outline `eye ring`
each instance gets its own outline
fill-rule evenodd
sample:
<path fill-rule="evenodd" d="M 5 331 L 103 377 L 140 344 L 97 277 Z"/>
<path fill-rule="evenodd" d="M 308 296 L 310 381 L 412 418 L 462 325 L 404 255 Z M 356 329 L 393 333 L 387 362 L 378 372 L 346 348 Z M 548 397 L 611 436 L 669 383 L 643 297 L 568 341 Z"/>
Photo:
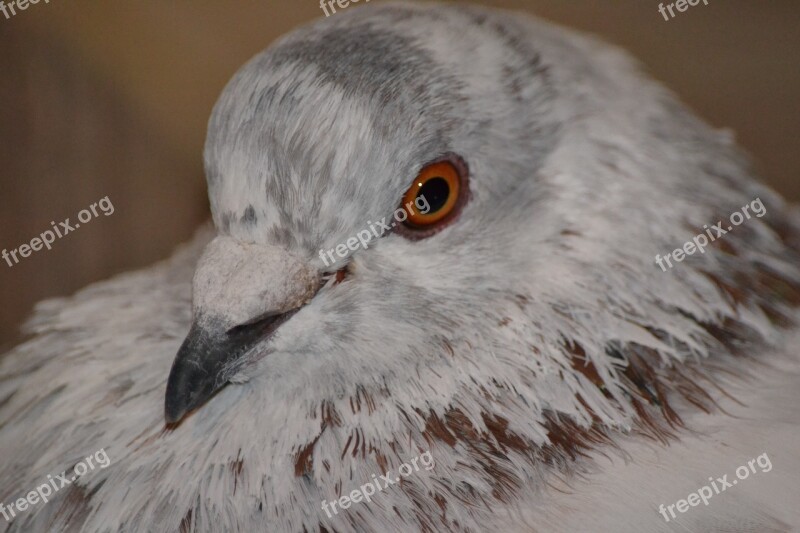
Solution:
<path fill-rule="evenodd" d="M 461 157 L 453 153 L 449 153 L 424 165 L 402 198 L 400 208 L 407 212 L 407 219 L 397 227 L 399 233 L 408 238 L 415 239 L 422 239 L 437 233 L 454 221 L 458 216 L 469 198 L 468 177 L 468 167 Z"/>

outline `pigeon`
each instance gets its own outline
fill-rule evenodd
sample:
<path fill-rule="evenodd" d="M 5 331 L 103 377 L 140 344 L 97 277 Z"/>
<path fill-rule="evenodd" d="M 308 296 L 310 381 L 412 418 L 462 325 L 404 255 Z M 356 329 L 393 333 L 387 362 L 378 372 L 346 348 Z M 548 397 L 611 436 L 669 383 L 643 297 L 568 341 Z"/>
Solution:
<path fill-rule="evenodd" d="M 526 15 L 476 6 L 375 2 L 337 13 L 287 34 L 243 66 L 223 90 L 210 118 L 204 158 L 213 221 L 170 258 L 152 267 L 92 285 L 72 296 L 41 302 L 26 326 L 27 337 L 0 361 L 0 496 L 0 531 L 160 532 L 535 531 L 788 531 L 800 525 L 797 489 L 800 385 L 797 320 L 800 301 L 800 214 L 760 179 L 728 131 L 712 129 L 615 46 Z"/>

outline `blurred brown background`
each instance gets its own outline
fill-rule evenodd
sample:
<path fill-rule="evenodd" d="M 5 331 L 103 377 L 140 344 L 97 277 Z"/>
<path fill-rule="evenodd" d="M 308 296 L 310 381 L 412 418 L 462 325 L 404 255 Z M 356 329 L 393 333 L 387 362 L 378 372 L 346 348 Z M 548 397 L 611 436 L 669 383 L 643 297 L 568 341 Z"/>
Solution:
<path fill-rule="evenodd" d="M 207 119 L 216 97 L 237 67 L 277 37 L 304 22 L 323 15 L 317 0 L 240 1 L 53 0 L 32 5 L 8 19 L 0 13 L 0 250 L 15 249 L 69 216 L 73 222 L 78 212 L 107 195 L 116 209 L 112 216 L 98 218 L 54 244 L 53 250 L 36 252 L 12 268 L 0 261 L 0 344 L 12 343 L 18 327 L 35 302 L 45 297 L 70 294 L 83 285 L 164 257 L 208 217 L 201 157 Z M 632 51 L 656 77 L 664 81 L 709 122 L 735 130 L 740 143 L 754 155 L 766 180 L 792 200 L 800 200 L 800 137 L 797 133 L 800 86 L 800 3 L 796 0 L 711 0 L 688 10 L 667 23 L 657 11 L 658 2 L 647 0 L 509 0 L 484 3 L 534 12 L 553 21 L 595 33 Z M 361 9 L 365 0 L 346 9 Z"/>

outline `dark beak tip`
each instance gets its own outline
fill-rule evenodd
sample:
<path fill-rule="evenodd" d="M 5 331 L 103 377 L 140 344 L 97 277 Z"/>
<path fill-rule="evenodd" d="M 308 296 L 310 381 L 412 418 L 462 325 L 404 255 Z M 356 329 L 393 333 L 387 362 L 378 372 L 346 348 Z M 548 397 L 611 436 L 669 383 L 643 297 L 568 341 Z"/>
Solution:
<path fill-rule="evenodd" d="M 201 378 L 187 369 L 184 365 L 178 364 L 173 367 L 167 382 L 164 407 L 166 425 L 177 425 L 197 408 L 210 398 L 214 391 L 207 380 Z"/>
<path fill-rule="evenodd" d="M 210 374 L 197 370 L 194 366 L 179 359 L 174 364 L 167 381 L 164 408 L 165 423 L 169 426 L 176 426 L 213 397 L 225 384 L 218 379 L 218 375 Z"/>
<path fill-rule="evenodd" d="M 202 394 L 197 396 L 177 393 L 170 394 L 170 388 L 168 385 L 165 406 L 165 422 L 167 426 L 176 427 L 185 419 L 201 407 L 215 395 L 222 387 L 216 387 L 206 391 Z"/>
<path fill-rule="evenodd" d="M 182 421 L 186 414 L 186 411 L 176 406 L 172 406 L 168 403 L 165 407 L 165 422 L 167 426 L 176 426 Z"/>
<path fill-rule="evenodd" d="M 195 322 L 178 351 L 168 377 L 165 398 L 165 421 L 168 426 L 178 424 L 195 410 L 203 405 L 228 383 L 228 378 L 239 358 L 258 342 L 273 332 L 276 328 L 294 313 L 290 312 L 277 316 L 271 316 L 256 323 L 238 327 L 228 331 L 204 329 Z"/>
<path fill-rule="evenodd" d="M 165 421 L 167 425 L 173 425 L 179 423 L 184 418 L 187 413 L 187 409 L 175 394 L 171 392 L 171 388 L 168 384 L 165 405 Z"/>
<path fill-rule="evenodd" d="M 165 419 L 166 425 L 176 425 L 182 421 L 193 408 L 197 402 L 196 395 L 192 393 L 201 382 L 198 382 L 198 377 L 191 371 L 191 367 L 186 365 L 184 361 L 179 358 L 173 365 L 167 381 L 164 406 Z"/>

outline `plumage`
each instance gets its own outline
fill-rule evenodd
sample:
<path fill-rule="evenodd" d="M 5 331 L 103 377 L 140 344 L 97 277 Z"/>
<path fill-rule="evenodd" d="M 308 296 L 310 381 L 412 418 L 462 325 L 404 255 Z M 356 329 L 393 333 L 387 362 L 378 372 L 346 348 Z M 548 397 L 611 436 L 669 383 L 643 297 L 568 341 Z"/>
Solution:
<path fill-rule="evenodd" d="M 519 14 L 478 7 L 403 4 L 367 4 L 294 31 L 246 64 L 225 89 L 210 119 L 205 161 L 214 228 L 204 228 L 167 262 L 90 286 L 74 296 L 41 303 L 27 327 L 30 337 L 0 360 L 0 501 L 8 502 L 102 447 L 112 461 L 0 529 L 16 531 L 672 531 L 657 510 L 765 451 L 775 468 L 679 517 L 686 531 L 787 531 L 800 523 L 793 484 L 800 462 L 793 448 L 800 424 L 796 411 L 800 365 L 793 343 L 800 299 L 800 216 L 773 191 L 759 182 L 729 133 L 712 130 L 619 50 L 593 39 Z M 446 153 L 460 154 L 469 169 L 470 197 L 457 221 L 425 240 L 389 234 L 347 257 L 344 277 L 334 278 L 318 256 L 393 211 L 422 166 Z M 220 382 L 196 397 L 181 369 L 207 364 L 191 342 L 180 348 L 193 323 L 202 325 L 205 346 L 268 315 L 294 313 L 234 360 L 220 347 L 214 369 L 230 383 L 205 402 Z M 429 450 L 436 468 L 416 472 L 373 498 L 330 517 L 319 506 Z M 757 198 L 767 209 L 665 273 L 653 261 Z"/>

